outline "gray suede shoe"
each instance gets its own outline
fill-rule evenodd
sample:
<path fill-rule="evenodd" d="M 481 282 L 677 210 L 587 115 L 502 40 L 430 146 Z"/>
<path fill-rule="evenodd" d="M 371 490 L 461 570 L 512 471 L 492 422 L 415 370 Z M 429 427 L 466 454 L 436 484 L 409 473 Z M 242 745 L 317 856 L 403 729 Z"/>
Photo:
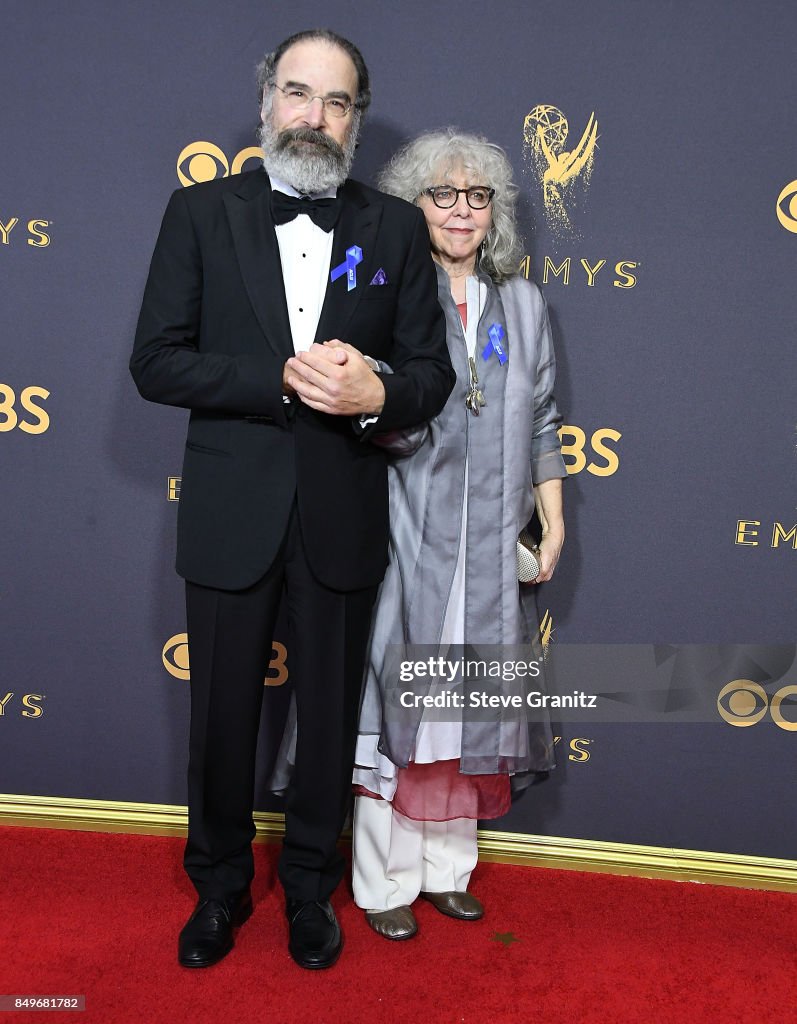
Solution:
<path fill-rule="evenodd" d="M 440 893 L 428 892 L 421 892 L 420 896 L 431 903 L 437 910 L 446 915 L 461 920 L 478 920 L 484 916 L 484 907 L 477 898 L 468 892 L 449 891 Z"/>
<path fill-rule="evenodd" d="M 406 905 L 382 912 L 365 912 L 366 920 L 373 930 L 384 937 L 393 940 L 404 940 L 413 937 L 418 931 L 417 923 L 410 907 Z"/>

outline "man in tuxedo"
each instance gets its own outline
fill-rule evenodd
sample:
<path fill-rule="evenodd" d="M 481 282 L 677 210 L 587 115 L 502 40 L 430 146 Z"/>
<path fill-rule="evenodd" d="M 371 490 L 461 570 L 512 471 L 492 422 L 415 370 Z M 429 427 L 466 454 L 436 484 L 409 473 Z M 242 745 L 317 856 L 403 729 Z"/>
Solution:
<path fill-rule="evenodd" d="M 200 898 L 179 939 L 178 958 L 183 967 L 208 967 L 232 950 L 234 930 L 251 914 L 254 765 L 263 690 L 279 603 L 285 600 L 289 625 L 288 665 L 296 696 L 298 728 L 295 768 L 285 803 L 286 832 L 278 873 L 285 891 L 291 956 L 303 967 L 322 968 L 335 963 L 343 941 L 329 899 L 344 870 L 336 844 L 348 806 L 363 665 L 373 602 L 387 563 L 388 515 L 385 455 L 370 436 L 426 421 L 442 408 L 454 384 L 425 222 L 419 209 L 348 179 L 362 116 L 370 101 L 368 71 L 356 46 L 323 29 L 290 36 L 259 67 L 264 168 L 176 191 L 168 204 L 150 268 L 130 368 L 143 398 L 191 409 L 178 517 L 177 570 L 186 580 L 191 673 L 191 722 L 188 782 L 189 830 L 184 863 Z"/>

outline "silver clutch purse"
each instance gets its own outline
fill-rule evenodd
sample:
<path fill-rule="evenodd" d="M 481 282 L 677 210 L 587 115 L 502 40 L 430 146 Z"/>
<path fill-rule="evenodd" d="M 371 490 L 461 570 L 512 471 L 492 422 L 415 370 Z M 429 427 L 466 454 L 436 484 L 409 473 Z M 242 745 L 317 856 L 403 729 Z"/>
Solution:
<path fill-rule="evenodd" d="M 524 528 L 519 537 L 517 543 L 517 570 L 518 580 L 523 583 L 530 583 L 537 579 L 540 572 L 539 549 L 529 531 Z"/>

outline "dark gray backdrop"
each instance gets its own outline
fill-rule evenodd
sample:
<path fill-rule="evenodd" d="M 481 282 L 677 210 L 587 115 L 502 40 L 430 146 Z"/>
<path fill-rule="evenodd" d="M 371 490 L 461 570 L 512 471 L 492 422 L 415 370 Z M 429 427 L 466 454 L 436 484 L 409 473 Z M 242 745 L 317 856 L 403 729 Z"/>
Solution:
<path fill-rule="evenodd" d="M 183 804 L 188 684 L 163 668 L 161 649 L 185 628 L 181 584 L 172 571 L 176 503 L 167 501 L 167 478 L 179 473 L 186 414 L 140 401 L 126 369 L 147 264 L 182 149 L 197 141 L 212 142 L 231 160 L 253 140 L 257 112 L 252 68 L 265 50 L 296 29 L 327 23 L 360 44 L 372 71 L 375 98 L 354 172 L 367 182 L 400 142 L 418 131 L 451 123 L 486 134 L 507 149 L 515 166 L 532 277 L 542 280 L 546 255 L 556 266 L 571 257 L 570 284 L 549 273 L 547 287 L 560 366 L 558 393 L 567 424 L 585 431 L 587 464 L 606 465 L 589 445 L 595 430 L 618 430 L 616 473 L 573 472 L 566 486 L 568 541 L 556 579 L 539 594 L 554 623 L 553 643 L 791 644 L 795 639 L 794 534 L 772 547 L 773 524 L 795 525 L 794 313 L 797 210 L 776 199 L 797 176 L 794 53 L 797 10 L 791 2 L 615 0 L 436 5 L 409 0 L 399 5 L 228 2 L 57 2 L 4 0 L 0 89 L 4 99 L 0 176 L 2 315 L 0 446 L 2 465 L 2 650 L 0 790 L 11 793 Z M 752 728 L 734 728 L 718 717 L 705 725 L 561 726 L 561 767 L 550 781 L 529 793 L 498 826 L 514 831 L 792 858 L 797 838 L 790 805 L 796 735 L 765 718 Z M 537 104 L 552 104 L 568 117 L 572 147 L 594 111 L 600 131 L 590 179 L 574 185 L 573 238 L 547 227 L 540 183 L 524 156 L 523 119 Z M 619 261 L 635 263 L 633 289 L 614 286 Z M 288 687 L 273 687 L 265 698 L 276 722 Z M 590 288 L 579 260 L 607 261 Z M 780 679 L 765 683 L 769 694 L 797 678 L 789 658 Z M 737 521 L 759 522 L 740 537 Z M 261 788 L 259 807 L 277 807 Z"/>

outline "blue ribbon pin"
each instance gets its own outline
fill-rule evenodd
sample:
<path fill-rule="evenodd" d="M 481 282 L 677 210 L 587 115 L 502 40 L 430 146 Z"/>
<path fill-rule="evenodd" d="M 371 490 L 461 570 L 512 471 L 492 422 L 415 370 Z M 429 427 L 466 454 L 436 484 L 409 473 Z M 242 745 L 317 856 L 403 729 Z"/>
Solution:
<path fill-rule="evenodd" d="M 346 250 L 346 259 L 331 271 L 330 277 L 332 282 L 334 282 L 346 273 L 347 279 L 347 291 L 353 290 L 356 286 L 356 268 L 363 258 L 363 253 L 361 248 L 355 244 Z"/>
<path fill-rule="evenodd" d="M 483 350 L 482 356 L 485 361 L 489 359 L 493 352 L 497 355 L 500 365 L 504 365 L 507 361 L 508 357 L 501 343 L 505 336 L 504 328 L 498 323 L 493 323 L 488 330 L 489 341 Z"/>

